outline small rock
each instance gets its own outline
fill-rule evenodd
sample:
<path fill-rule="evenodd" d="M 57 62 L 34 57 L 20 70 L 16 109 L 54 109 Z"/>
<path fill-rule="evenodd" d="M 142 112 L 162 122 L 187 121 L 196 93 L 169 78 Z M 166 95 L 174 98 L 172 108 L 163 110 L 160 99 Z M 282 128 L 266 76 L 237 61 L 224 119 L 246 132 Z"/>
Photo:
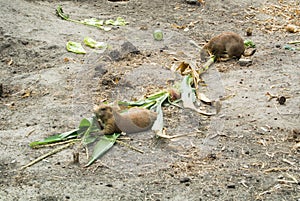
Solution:
<path fill-rule="evenodd" d="M 98 63 L 100 64 L 96 64 L 95 69 L 95 77 L 100 77 L 107 73 L 108 72 L 107 69 L 106 69 L 104 64 L 102 63 Z"/>
<path fill-rule="evenodd" d="M 109 57 L 114 61 L 118 61 L 122 60 L 122 57 L 120 51 L 116 50 L 112 50 L 109 54 Z"/>
<path fill-rule="evenodd" d="M 130 53 L 133 54 L 140 54 L 140 50 L 138 50 L 136 46 L 134 46 L 131 42 L 127 41 L 128 42 L 124 42 L 121 46 L 121 51 L 122 55 L 125 55 Z"/>
<path fill-rule="evenodd" d="M 190 182 L 190 178 L 186 177 L 182 177 L 184 178 L 180 178 L 180 183 L 185 183 Z"/>
<path fill-rule="evenodd" d="M 252 65 L 252 60 L 251 59 L 247 59 L 241 58 L 241 60 L 240 58 L 238 62 L 240 66 L 248 66 Z"/>
<path fill-rule="evenodd" d="M 287 32 L 291 33 L 295 33 L 298 32 L 298 27 L 297 26 L 292 24 L 288 24 L 285 28 Z"/>
<path fill-rule="evenodd" d="M 248 36 L 252 36 L 253 28 L 252 27 L 248 27 L 246 30 L 246 35 Z"/>

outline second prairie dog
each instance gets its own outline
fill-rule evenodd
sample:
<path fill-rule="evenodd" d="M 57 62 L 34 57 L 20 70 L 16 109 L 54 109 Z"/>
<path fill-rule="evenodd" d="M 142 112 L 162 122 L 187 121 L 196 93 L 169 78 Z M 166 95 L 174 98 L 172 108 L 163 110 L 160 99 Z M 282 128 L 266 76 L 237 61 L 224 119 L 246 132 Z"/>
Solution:
<path fill-rule="evenodd" d="M 245 53 L 245 48 L 243 39 L 237 34 L 232 32 L 224 32 L 214 37 L 205 45 L 204 46 L 201 51 L 201 60 L 205 60 L 206 56 L 209 55 L 215 55 L 217 60 L 219 60 L 222 58 L 232 59 L 233 58 L 240 59 L 242 55 L 246 56 L 250 56 L 254 54 L 255 50 L 253 51 L 249 54 Z"/>
<path fill-rule="evenodd" d="M 101 134 L 109 134 L 125 132 L 126 133 L 135 133 L 144 131 L 150 129 L 156 119 L 157 115 L 156 113 L 146 109 L 142 108 L 134 107 L 127 110 L 123 112 L 118 111 L 118 109 L 111 106 L 104 104 L 94 107 L 94 112 L 99 123 L 103 126 L 103 130 L 101 130 Z"/>

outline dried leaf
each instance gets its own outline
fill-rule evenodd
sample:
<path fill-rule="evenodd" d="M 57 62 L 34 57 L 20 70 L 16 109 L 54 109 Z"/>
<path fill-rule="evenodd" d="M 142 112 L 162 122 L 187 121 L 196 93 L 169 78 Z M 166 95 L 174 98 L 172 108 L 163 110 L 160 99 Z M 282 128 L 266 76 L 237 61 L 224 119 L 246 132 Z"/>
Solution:
<path fill-rule="evenodd" d="M 32 91 L 31 90 L 27 90 L 22 94 L 22 98 L 27 98 L 31 96 Z"/>

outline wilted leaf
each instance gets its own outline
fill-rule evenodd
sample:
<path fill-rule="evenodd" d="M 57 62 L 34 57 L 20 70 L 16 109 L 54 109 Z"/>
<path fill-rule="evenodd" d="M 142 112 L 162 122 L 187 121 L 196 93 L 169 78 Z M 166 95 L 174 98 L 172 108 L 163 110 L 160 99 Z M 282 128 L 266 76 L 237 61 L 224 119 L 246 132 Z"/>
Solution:
<path fill-rule="evenodd" d="M 204 102 L 210 104 L 213 102 L 203 93 L 200 93 L 199 91 L 198 95 L 198 99 L 199 99 Z"/>
<path fill-rule="evenodd" d="M 182 90 L 181 98 L 183 102 L 183 106 L 186 108 L 190 108 L 193 109 L 195 108 L 194 103 L 194 102 L 196 98 L 195 94 L 192 88 L 190 82 L 191 84 L 191 76 L 187 75 L 189 76 L 184 76 L 184 77 L 181 84 L 181 92 Z"/>
<path fill-rule="evenodd" d="M 157 131 L 155 132 L 162 131 L 163 129 L 163 116 L 162 105 L 165 100 L 170 96 L 168 95 L 170 94 L 166 93 L 162 96 L 157 100 L 156 99 L 156 104 L 150 108 L 153 110 L 156 112 L 157 112 L 157 118 L 152 127 L 152 130 Z"/>
<path fill-rule="evenodd" d="M 85 37 L 84 39 L 84 43 L 88 46 L 93 48 L 97 48 L 102 49 L 107 48 L 107 44 L 104 42 L 98 42 L 89 37 Z"/>
<path fill-rule="evenodd" d="M 84 24 L 97 27 L 99 28 L 103 28 L 102 27 L 104 24 L 104 20 L 100 20 L 95 18 L 88 18 L 90 19 L 86 19 L 79 21 L 83 24 Z"/>
<path fill-rule="evenodd" d="M 94 150 L 92 155 L 89 161 L 85 166 L 86 167 L 90 166 L 91 164 L 104 154 L 113 146 L 116 141 L 116 139 L 121 135 L 119 134 L 113 134 L 111 135 L 104 135 L 97 143 L 94 147 Z"/>
<path fill-rule="evenodd" d="M 56 12 L 62 19 L 67 20 L 73 22 L 82 24 L 96 27 L 101 29 L 105 31 L 107 31 L 111 30 L 111 28 L 103 25 L 123 26 L 129 23 L 122 18 L 123 17 L 119 17 L 115 20 L 109 19 L 111 20 L 106 20 L 106 21 L 94 18 L 87 19 L 81 20 L 74 20 L 69 17 L 69 15 L 65 14 L 63 11 L 61 6 L 58 6 L 56 10 Z"/>
<path fill-rule="evenodd" d="M 67 41 L 66 47 L 68 51 L 73 52 L 79 54 L 85 54 L 86 52 L 80 43 L 69 41 L 68 43 Z"/>
<path fill-rule="evenodd" d="M 189 76 L 185 76 L 182 81 L 181 85 L 181 89 L 182 93 L 181 98 L 182 99 L 184 108 L 188 108 L 193 110 L 199 113 L 207 116 L 211 116 L 217 114 L 215 113 L 209 113 L 201 110 L 195 107 L 194 102 L 196 99 L 195 93 L 194 93 L 193 89 L 190 84 L 192 78 Z"/>
<path fill-rule="evenodd" d="M 180 70 L 181 75 L 185 75 L 187 74 L 183 72 L 187 71 L 185 70 L 190 68 L 189 64 L 185 62 L 181 62 L 180 64 L 176 69 L 176 71 Z M 187 73 L 190 73 L 190 69 L 189 72 Z"/>
<path fill-rule="evenodd" d="M 106 26 L 107 25 L 120 26 L 124 26 L 129 23 L 125 21 L 126 20 L 121 17 L 117 17 L 117 19 L 115 20 L 110 19 L 105 21 Z"/>

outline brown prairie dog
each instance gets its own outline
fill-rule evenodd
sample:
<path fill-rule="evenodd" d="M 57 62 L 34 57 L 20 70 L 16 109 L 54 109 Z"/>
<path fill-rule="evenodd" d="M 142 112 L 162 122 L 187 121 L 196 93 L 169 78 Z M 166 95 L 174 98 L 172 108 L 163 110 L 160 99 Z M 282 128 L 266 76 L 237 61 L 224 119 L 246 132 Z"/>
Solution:
<path fill-rule="evenodd" d="M 201 51 L 201 60 L 205 60 L 205 59 L 208 54 L 213 55 L 215 55 L 217 60 L 220 60 L 220 58 L 224 58 L 231 59 L 233 58 L 240 59 L 242 55 L 246 56 L 250 56 L 254 54 L 256 50 L 254 50 L 250 53 L 245 53 L 245 48 L 243 39 L 237 34 L 232 32 L 225 32 L 214 37 L 205 45 L 204 46 Z"/>
<path fill-rule="evenodd" d="M 127 110 L 123 112 L 119 112 L 118 109 L 108 105 L 103 104 L 94 107 L 94 112 L 99 123 L 103 125 L 103 130 L 101 130 L 101 134 L 110 134 L 123 132 L 128 133 L 132 133 L 141 132 L 150 129 L 156 119 L 157 115 L 156 113 L 146 109 L 142 108 L 134 107 Z"/>

